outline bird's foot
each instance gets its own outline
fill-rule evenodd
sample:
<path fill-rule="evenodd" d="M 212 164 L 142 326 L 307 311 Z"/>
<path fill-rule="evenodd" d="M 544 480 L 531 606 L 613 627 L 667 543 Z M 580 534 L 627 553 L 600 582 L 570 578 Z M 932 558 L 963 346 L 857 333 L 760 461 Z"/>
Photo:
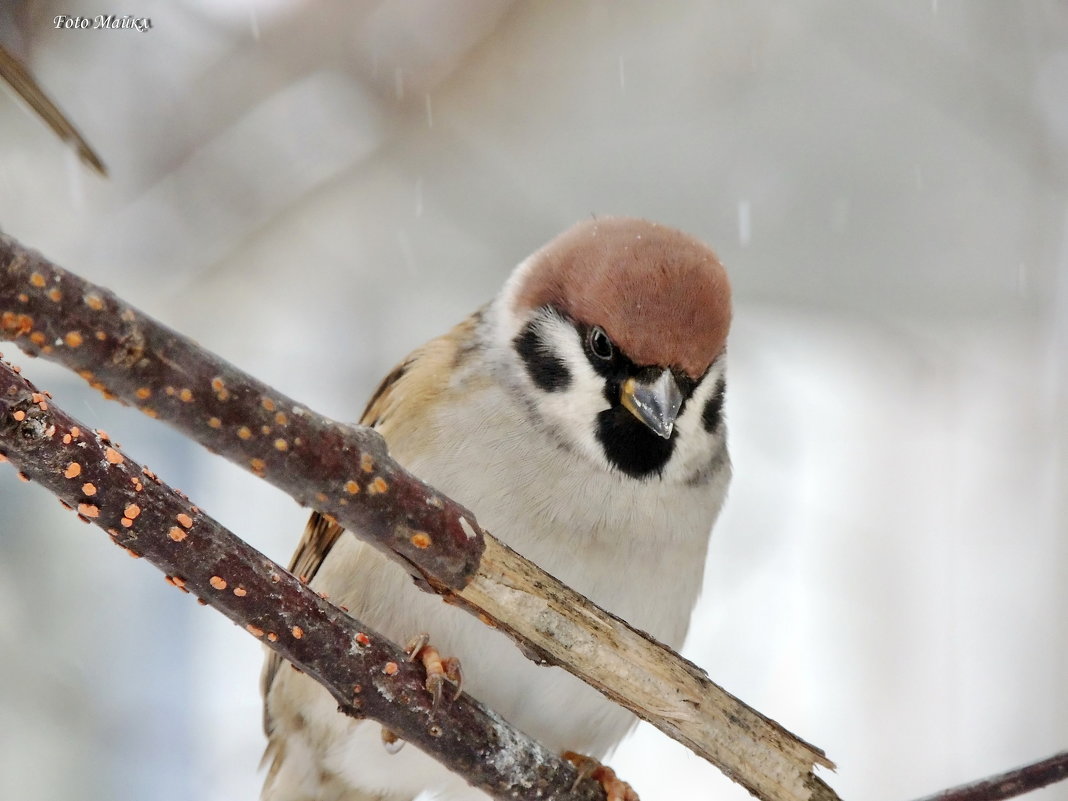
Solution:
<path fill-rule="evenodd" d="M 588 756 L 566 750 L 561 757 L 575 765 L 579 773 L 579 779 L 589 777 L 599 782 L 604 790 L 608 801 L 640 801 L 637 794 L 628 783 L 618 778 L 613 769 Z"/>
<path fill-rule="evenodd" d="M 410 640 L 405 649 L 412 661 L 419 660 L 423 665 L 427 674 L 425 688 L 432 694 L 434 709 L 438 708 L 443 699 L 446 684 L 452 687 L 450 701 L 458 698 L 461 692 L 463 678 L 460 661 L 456 657 L 443 658 L 435 647 L 429 644 L 429 634 L 423 633 Z"/>
<path fill-rule="evenodd" d="M 380 733 L 383 745 L 388 754 L 392 755 L 398 753 L 403 747 L 406 741 L 402 739 L 395 733 L 391 730 L 383 726 Z"/>

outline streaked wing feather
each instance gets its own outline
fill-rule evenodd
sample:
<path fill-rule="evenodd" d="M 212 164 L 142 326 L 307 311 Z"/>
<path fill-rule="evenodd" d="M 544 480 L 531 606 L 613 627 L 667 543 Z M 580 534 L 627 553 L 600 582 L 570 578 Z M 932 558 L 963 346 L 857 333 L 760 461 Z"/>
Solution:
<path fill-rule="evenodd" d="M 412 399 L 426 397 L 442 386 L 441 371 L 451 371 L 473 351 L 476 330 L 483 314 L 480 310 L 445 334 L 413 352 L 386 376 L 372 395 L 360 419 L 360 423 L 381 430 L 388 441 L 391 424 L 397 422 L 396 412 L 404 405 L 410 410 Z M 318 512 L 312 512 L 289 566 L 290 571 L 306 583 L 311 583 L 344 529 Z M 261 691 L 266 699 L 282 661 L 276 652 L 270 651 L 261 676 Z M 264 728 L 269 738 L 272 732 L 272 724 L 266 703 L 264 713 Z M 269 759 L 273 748 L 269 745 L 265 760 Z"/>

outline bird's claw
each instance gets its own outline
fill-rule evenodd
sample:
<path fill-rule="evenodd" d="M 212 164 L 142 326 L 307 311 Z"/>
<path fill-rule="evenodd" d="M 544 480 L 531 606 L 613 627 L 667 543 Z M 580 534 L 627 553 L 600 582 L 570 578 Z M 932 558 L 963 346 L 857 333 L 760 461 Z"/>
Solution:
<path fill-rule="evenodd" d="M 593 758 L 571 751 L 566 751 L 561 755 L 564 759 L 575 765 L 579 775 L 576 779 L 576 785 L 583 779 L 589 777 L 599 782 L 604 790 L 608 801 L 640 801 L 637 794 L 628 783 L 618 778 L 614 770 Z"/>
<path fill-rule="evenodd" d="M 452 688 L 450 701 L 456 700 L 461 693 L 463 678 L 460 661 L 453 657 L 443 659 L 437 649 L 429 644 L 429 634 L 423 633 L 410 640 L 405 649 L 411 661 L 418 659 L 423 665 L 427 674 L 425 687 L 433 695 L 433 707 L 437 709 L 445 696 L 445 686 L 449 684 Z"/>
<path fill-rule="evenodd" d="M 380 732 L 382 742 L 384 747 L 388 754 L 392 755 L 398 753 L 403 747 L 406 741 L 402 739 L 391 730 L 383 726 Z"/>

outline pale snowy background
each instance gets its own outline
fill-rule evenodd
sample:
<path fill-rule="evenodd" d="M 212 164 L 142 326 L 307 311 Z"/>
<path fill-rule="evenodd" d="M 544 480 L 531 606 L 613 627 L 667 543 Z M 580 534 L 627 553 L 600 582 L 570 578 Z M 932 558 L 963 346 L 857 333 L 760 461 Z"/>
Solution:
<path fill-rule="evenodd" d="M 845 799 L 901 801 L 1068 747 L 1068 432 L 1068 6 L 1054 0 L 857 0 L 634 2 L 192 0 L 3 2 L 0 31 L 99 150 L 112 171 L 107 182 L 88 172 L 7 93 L 0 93 L 0 227 L 67 267 L 101 283 L 286 392 L 337 418 L 354 418 L 377 379 L 408 351 L 489 298 L 515 262 L 571 223 L 594 212 L 641 215 L 688 230 L 714 245 L 731 271 L 737 301 L 728 407 L 737 480 L 713 542 L 706 587 L 687 653 L 734 693 L 826 750 L 841 768 L 830 781 Z M 157 570 L 128 558 L 5 465 L 0 468 L 0 799 L 243 801 L 258 795 L 260 647 L 226 620 L 167 587 Z M 102 427 L 211 513 L 275 558 L 286 561 L 306 517 L 290 500 L 140 415 L 106 402 L 69 374 L 3 348 L 67 409 Z M 746 794 L 657 732 L 642 729 L 611 761 L 648 801 L 691 797 L 741 800 Z M 152 31 L 53 31 L 56 13 L 149 15 Z M 1065 784 L 1033 798 L 1068 799 Z"/>

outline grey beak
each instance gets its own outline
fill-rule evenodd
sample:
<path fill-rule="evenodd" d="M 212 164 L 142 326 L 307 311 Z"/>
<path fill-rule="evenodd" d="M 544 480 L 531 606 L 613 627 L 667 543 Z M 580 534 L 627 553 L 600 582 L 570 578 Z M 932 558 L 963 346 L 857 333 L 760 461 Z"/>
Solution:
<path fill-rule="evenodd" d="M 682 403 L 682 396 L 678 386 L 670 370 L 665 368 L 653 382 L 639 382 L 633 377 L 626 379 L 621 388 L 621 404 L 637 418 L 659 436 L 666 439 L 670 437 Z"/>

